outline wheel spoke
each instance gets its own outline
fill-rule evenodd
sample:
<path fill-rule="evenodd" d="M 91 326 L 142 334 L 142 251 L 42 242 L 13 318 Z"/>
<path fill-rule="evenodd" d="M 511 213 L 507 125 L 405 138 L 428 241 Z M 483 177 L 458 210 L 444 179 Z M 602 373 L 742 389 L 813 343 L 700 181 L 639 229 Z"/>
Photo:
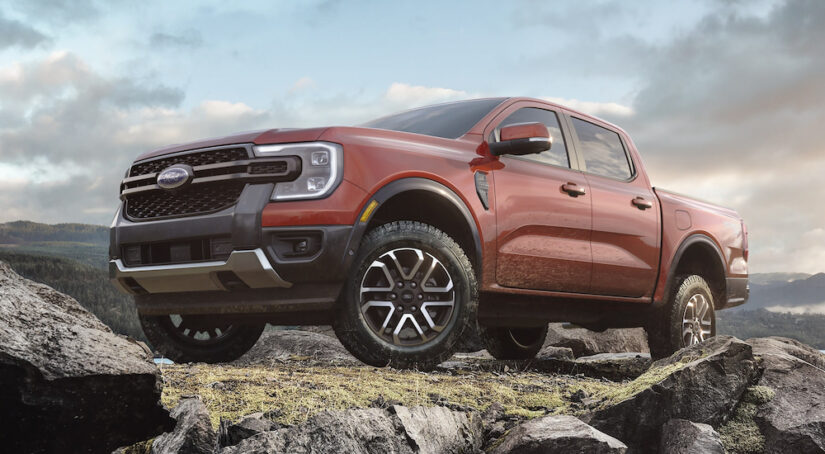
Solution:
<path fill-rule="evenodd" d="M 424 255 L 420 250 L 416 249 L 400 249 L 399 251 L 413 251 L 416 255 L 417 259 L 416 264 L 411 267 L 411 271 L 409 273 L 405 273 L 403 267 L 399 261 L 396 255 L 396 251 L 390 251 L 387 255 L 391 258 L 395 265 L 401 277 L 406 280 L 411 280 L 415 275 L 418 271 L 420 267 L 424 262 Z"/>
<path fill-rule="evenodd" d="M 371 269 L 378 268 L 382 270 L 384 275 L 387 279 L 388 285 L 383 287 L 370 287 L 364 286 L 362 280 L 361 294 L 368 292 L 385 292 L 392 291 L 394 287 L 394 280 L 392 277 L 386 264 L 382 262 L 378 261 L 374 261 L 370 266 L 365 274 L 364 281 L 369 274 Z"/>

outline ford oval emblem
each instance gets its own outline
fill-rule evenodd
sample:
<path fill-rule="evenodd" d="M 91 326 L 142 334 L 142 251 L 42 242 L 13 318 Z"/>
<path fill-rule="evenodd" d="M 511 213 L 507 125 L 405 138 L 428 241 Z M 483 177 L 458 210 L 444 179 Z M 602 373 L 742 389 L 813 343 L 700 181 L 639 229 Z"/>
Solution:
<path fill-rule="evenodd" d="M 169 167 L 160 172 L 157 177 L 157 185 L 162 188 L 169 190 L 179 188 L 190 182 L 190 181 L 193 176 L 193 172 L 190 166 L 182 165 L 174 165 L 176 166 Z"/>

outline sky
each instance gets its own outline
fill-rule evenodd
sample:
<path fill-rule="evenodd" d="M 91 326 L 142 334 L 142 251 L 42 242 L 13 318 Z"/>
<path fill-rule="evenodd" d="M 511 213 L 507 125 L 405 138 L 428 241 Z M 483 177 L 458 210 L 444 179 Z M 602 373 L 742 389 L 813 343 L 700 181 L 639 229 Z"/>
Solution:
<path fill-rule="evenodd" d="M 825 2 L 817 0 L 545 1 L 306 1 L 214 2 L 0 0 L 0 222 L 22 219 L 51 223 L 70 222 L 108 224 L 116 209 L 119 182 L 135 155 L 164 145 L 260 128 L 351 125 L 403 109 L 439 102 L 485 96 L 529 96 L 549 99 L 603 118 L 624 128 L 637 144 L 654 185 L 737 209 L 749 226 L 752 272 L 825 272 L 825 29 Z"/>

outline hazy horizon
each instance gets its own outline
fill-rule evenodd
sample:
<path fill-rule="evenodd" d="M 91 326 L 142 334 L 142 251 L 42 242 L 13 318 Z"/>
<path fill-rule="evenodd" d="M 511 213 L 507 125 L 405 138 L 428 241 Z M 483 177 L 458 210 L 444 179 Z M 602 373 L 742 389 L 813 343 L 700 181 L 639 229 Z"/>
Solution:
<path fill-rule="evenodd" d="M 214 1 L 191 5 L 158 1 L 113 3 L 91 0 L 70 2 L 10 0 L 0 10 L 0 221 L 75 222 L 108 225 L 118 203 L 118 184 L 133 157 L 160 146 L 251 129 L 355 124 L 395 111 L 431 103 L 485 96 L 529 96 L 549 99 L 609 120 L 627 130 L 637 144 L 653 184 L 736 209 L 749 225 L 752 272 L 796 271 L 814 273 L 825 267 L 825 210 L 819 209 L 825 189 L 825 145 L 818 130 L 825 121 L 825 60 L 820 44 L 825 41 L 825 2 L 802 0 L 635 2 L 497 2 L 396 4 L 324 0 L 302 3 L 261 1 L 238 5 Z"/>

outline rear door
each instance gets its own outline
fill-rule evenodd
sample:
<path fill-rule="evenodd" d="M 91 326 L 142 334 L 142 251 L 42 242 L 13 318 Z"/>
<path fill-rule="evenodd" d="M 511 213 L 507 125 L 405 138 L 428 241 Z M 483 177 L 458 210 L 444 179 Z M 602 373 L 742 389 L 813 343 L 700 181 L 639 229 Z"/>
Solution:
<path fill-rule="evenodd" d="M 593 265 L 591 285 L 591 293 L 595 294 L 626 297 L 645 297 L 651 295 L 658 272 L 659 258 L 660 213 L 658 200 L 646 178 L 638 172 L 624 136 L 608 125 L 571 115 L 566 118 L 573 133 L 580 167 L 584 172 L 590 191 L 593 213 L 591 243 Z"/>
<path fill-rule="evenodd" d="M 561 113 L 540 104 L 521 103 L 510 107 L 485 132 L 490 142 L 498 141 L 498 130 L 504 126 L 518 123 L 539 122 L 547 126 L 553 141 L 551 149 L 540 154 L 525 156 L 501 156 L 500 161 L 503 167 L 493 172 L 498 228 L 497 247 L 496 280 L 500 286 L 528 289 L 588 293 L 592 267 L 590 246 L 591 208 L 589 189 L 584 175 L 570 166 L 578 160 L 569 152 L 567 127 Z M 563 187 L 583 190 L 584 194 L 566 193 Z"/>

